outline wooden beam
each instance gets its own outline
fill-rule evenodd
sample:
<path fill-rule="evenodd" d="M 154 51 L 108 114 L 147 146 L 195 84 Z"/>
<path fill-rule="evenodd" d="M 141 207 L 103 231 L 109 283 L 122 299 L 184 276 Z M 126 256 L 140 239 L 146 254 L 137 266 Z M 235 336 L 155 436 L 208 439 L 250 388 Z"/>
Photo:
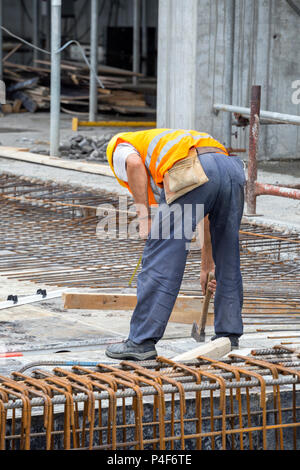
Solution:
<path fill-rule="evenodd" d="M 132 310 L 135 308 L 137 301 L 136 295 L 132 294 L 87 293 L 74 292 L 67 293 L 67 292 L 63 294 L 64 309 L 107 310 Z M 182 295 L 177 298 L 172 314 L 171 313 L 170 321 L 179 323 L 192 324 L 194 321 L 199 322 L 201 312 L 203 303 L 203 297 L 193 296 L 184 296 Z M 209 313 L 207 321 L 207 325 L 213 325 L 213 303 L 211 303 L 209 309 Z"/>
<path fill-rule="evenodd" d="M 113 177 L 113 173 L 108 165 L 94 163 L 73 161 L 71 160 L 65 160 L 57 157 L 34 154 L 29 152 L 25 152 L 24 149 L 21 149 L 13 147 L 0 146 L 0 157 L 5 158 L 33 163 L 47 166 L 51 166 L 66 169 L 88 173 L 96 174 Z"/>
<path fill-rule="evenodd" d="M 231 343 L 229 338 L 222 337 L 217 339 L 213 341 L 209 341 L 201 345 L 199 345 L 195 348 L 186 352 L 179 354 L 171 359 L 176 362 L 190 360 L 195 359 L 200 356 L 203 356 L 212 359 L 219 359 L 230 352 L 231 352 Z"/>

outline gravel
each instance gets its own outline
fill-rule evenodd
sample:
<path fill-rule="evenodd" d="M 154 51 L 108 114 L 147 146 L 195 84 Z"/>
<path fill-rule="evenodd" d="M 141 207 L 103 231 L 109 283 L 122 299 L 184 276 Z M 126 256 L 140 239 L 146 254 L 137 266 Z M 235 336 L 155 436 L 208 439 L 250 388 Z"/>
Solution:
<path fill-rule="evenodd" d="M 79 135 L 73 136 L 61 142 L 59 147 L 60 157 L 64 159 L 77 160 L 92 161 L 96 162 L 107 163 L 106 152 L 107 145 L 110 140 L 114 134 L 105 134 L 107 135 L 89 136 Z M 49 155 L 49 149 L 31 148 L 31 152 L 40 154 Z"/>
<path fill-rule="evenodd" d="M 108 142 L 112 138 L 113 134 L 100 135 L 87 137 L 79 134 L 71 137 L 67 140 L 61 143 L 59 149 L 61 157 L 74 160 L 78 160 L 83 159 L 89 161 L 103 162 L 107 162 L 106 155 L 106 150 Z"/>

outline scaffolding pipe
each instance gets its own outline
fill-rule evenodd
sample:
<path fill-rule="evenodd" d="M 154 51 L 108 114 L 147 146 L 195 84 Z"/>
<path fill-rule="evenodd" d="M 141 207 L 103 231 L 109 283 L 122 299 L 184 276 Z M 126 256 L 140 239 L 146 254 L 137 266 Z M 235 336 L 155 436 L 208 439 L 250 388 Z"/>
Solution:
<path fill-rule="evenodd" d="M 260 110 L 260 118 L 276 123 L 289 124 L 300 125 L 300 116 L 285 114 L 274 112 Z M 222 111 L 239 114 L 250 118 L 251 112 L 250 108 L 236 106 L 232 105 L 222 104 L 214 104 L 213 109 L 217 112 Z"/>
<path fill-rule="evenodd" d="M 91 23 L 90 46 L 90 59 L 91 63 L 90 76 L 90 82 L 89 105 L 89 121 L 95 121 L 97 116 L 98 105 L 97 94 L 98 96 L 96 74 L 98 70 L 98 20 L 99 4 L 98 0 L 91 0 Z"/>
<path fill-rule="evenodd" d="M 251 112 L 250 119 L 249 142 L 248 176 L 247 185 L 246 197 L 247 201 L 247 209 L 248 215 L 252 215 L 256 214 L 256 204 L 255 185 L 257 178 L 257 154 L 259 133 L 260 117 L 261 88 L 262 87 L 256 85 L 251 87 Z"/>
<path fill-rule="evenodd" d="M 133 0 L 133 56 L 133 72 L 137 74 L 141 71 L 139 69 L 140 63 L 140 0 Z M 138 80 L 137 76 L 133 76 L 133 84 L 137 86 Z"/>
<path fill-rule="evenodd" d="M 146 0 L 142 0 L 142 72 L 145 76 L 147 73 L 147 9 Z"/>
<path fill-rule="evenodd" d="M 51 0 L 51 98 L 50 121 L 50 155 L 55 156 L 59 155 L 60 122 L 60 93 L 61 89 L 60 76 L 60 53 L 59 51 L 61 43 L 61 8 L 62 0 Z"/>
<path fill-rule="evenodd" d="M 228 32 L 226 50 L 226 77 L 225 96 L 226 102 L 232 102 L 233 94 L 233 73 L 234 51 L 235 25 L 235 0 L 229 0 L 226 4 L 226 10 L 228 10 L 228 23 L 227 21 L 229 31 Z M 231 149 L 232 135 L 232 116 L 230 112 L 226 117 L 225 126 L 225 130 L 226 146 Z"/>

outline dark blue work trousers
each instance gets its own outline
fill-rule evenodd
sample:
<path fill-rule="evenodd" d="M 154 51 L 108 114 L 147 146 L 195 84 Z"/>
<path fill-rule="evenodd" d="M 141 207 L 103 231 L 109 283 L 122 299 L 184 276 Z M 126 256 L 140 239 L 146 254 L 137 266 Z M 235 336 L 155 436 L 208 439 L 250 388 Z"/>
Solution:
<path fill-rule="evenodd" d="M 203 217 L 209 213 L 210 229 L 217 287 L 214 298 L 214 327 L 217 336 L 242 335 L 243 329 L 241 314 L 243 299 L 243 288 L 240 267 L 239 231 L 244 205 L 244 192 L 245 178 L 243 162 L 237 157 L 209 153 L 198 156 L 209 181 L 179 198 L 168 206 L 165 201 L 164 191 L 162 191 L 159 206 L 152 223 L 151 231 L 145 245 L 142 261 L 142 268 L 137 280 L 137 304 L 131 319 L 129 339 L 139 344 L 146 340 L 152 339 L 156 342 L 162 338 L 179 292 L 185 268 L 189 244 L 197 225 Z"/>

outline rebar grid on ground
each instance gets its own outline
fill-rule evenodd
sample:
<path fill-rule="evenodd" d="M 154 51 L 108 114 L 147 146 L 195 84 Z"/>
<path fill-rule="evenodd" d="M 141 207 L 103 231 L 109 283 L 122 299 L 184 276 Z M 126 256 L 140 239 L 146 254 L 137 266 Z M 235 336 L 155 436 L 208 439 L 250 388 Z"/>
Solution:
<path fill-rule="evenodd" d="M 30 375 L 19 372 L 12 373 L 12 378 L 0 377 L 0 449 L 28 449 L 32 448 L 59 449 L 161 449 L 251 449 L 299 449 L 300 403 L 300 354 L 295 350 L 277 347 L 270 350 L 254 351 L 252 356 L 244 357 L 233 354 L 223 362 L 201 357 L 194 361 L 180 363 L 161 357 L 144 363 L 124 361 L 117 365 L 99 364 L 94 368 L 75 366 L 71 368 L 57 367 L 53 370 L 34 369 Z M 266 354 L 272 361 L 266 361 Z M 298 364 L 293 367 L 287 364 Z"/>
<path fill-rule="evenodd" d="M 43 182 L 5 174 L 0 176 L 0 215 L 1 219 L 0 234 L 0 273 L 10 278 L 63 287 L 87 287 L 92 288 L 115 287 L 127 287 L 129 280 L 142 252 L 144 243 L 139 239 L 117 238 L 118 218 L 116 228 L 116 238 L 102 239 L 97 236 L 97 223 L 96 208 L 103 204 L 109 204 L 119 212 L 119 199 L 115 194 L 70 186 Z M 299 267 L 300 239 L 297 234 L 287 235 L 250 224 L 243 224 L 240 233 L 241 265 L 244 282 L 245 301 L 244 312 L 271 313 L 300 313 L 299 304 Z M 192 250 L 188 256 L 182 288 L 188 295 L 191 285 L 199 285 L 199 275 L 201 264 L 201 252 Z"/>

